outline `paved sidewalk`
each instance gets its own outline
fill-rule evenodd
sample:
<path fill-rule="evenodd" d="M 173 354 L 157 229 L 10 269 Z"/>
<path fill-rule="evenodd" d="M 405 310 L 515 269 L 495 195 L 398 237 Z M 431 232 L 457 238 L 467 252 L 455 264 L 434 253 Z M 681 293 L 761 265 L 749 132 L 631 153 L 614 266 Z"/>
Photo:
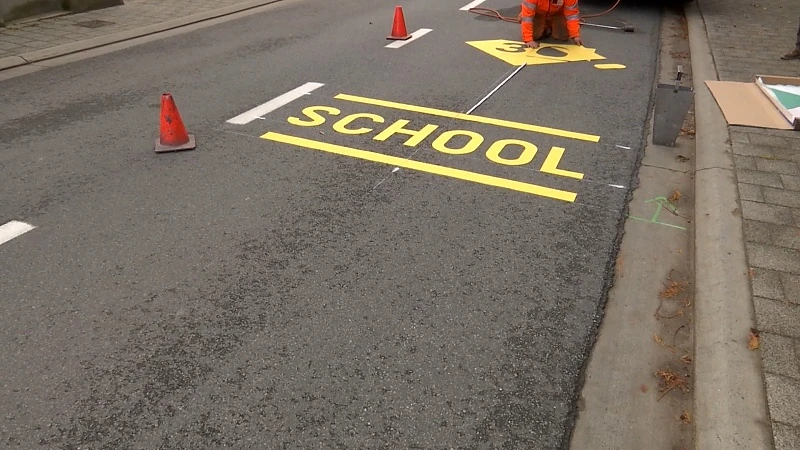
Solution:
<path fill-rule="evenodd" d="M 11 23 L 5 28 L 0 28 L 0 58 L 20 55 L 30 52 L 135 29 L 239 4 L 252 3 L 247 0 L 125 0 L 125 5 L 77 14 L 67 14 L 35 21 Z"/>
<path fill-rule="evenodd" d="M 729 127 L 740 198 L 746 253 L 751 277 L 753 300 L 760 337 L 768 404 L 776 450 L 800 449 L 800 132 L 770 130 L 742 127 Z M 762 2 L 747 0 L 696 0 L 703 14 L 714 59 L 721 80 L 751 82 L 755 74 L 800 76 L 800 61 L 782 61 L 779 56 L 794 48 L 800 17 L 800 3 L 796 0 L 773 0 Z"/>

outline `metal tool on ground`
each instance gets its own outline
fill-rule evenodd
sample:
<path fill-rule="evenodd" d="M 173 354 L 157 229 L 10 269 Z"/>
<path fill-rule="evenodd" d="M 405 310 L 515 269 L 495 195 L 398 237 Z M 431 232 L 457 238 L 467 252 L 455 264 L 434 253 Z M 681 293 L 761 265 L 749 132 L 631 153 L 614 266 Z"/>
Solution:
<path fill-rule="evenodd" d="M 195 137 L 187 132 L 174 100 L 170 93 L 163 93 L 161 100 L 160 129 L 160 135 L 155 144 L 155 152 L 159 153 L 194 149 L 196 146 Z"/>
<path fill-rule="evenodd" d="M 625 24 L 621 26 L 615 26 L 599 24 L 582 21 L 580 26 L 588 26 L 607 29 L 620 30 L 626 32 L 634 32 L 635 28 L 632 24 Z"/>
<path fill-rule="evenodd" d="M 395 11 L 391 35 L 386 38 L 389 40 L 408 40 L 411 36 L 407 31 L 403 12 L 402 7 L 398 5 L 395 7 Z"/>
<path fill-rule="evenodd" d="M 675 84 L 657 84 L 654 114 L 653 135 L 653 144 L 672 147 L 678 137 L 694 97 L 694 91 L 692 87 L 680 86 L 684 74 L 681 66 L 679 64 Z"/>

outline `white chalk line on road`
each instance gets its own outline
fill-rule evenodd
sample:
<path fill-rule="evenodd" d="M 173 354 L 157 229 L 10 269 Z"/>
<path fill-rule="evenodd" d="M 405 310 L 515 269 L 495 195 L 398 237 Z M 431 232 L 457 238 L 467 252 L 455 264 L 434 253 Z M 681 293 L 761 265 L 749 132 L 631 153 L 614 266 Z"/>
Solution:
<path fill-rule="evenodd" d="M 521 65 L 503 80 L 492 90 L 475 105 L 470 109 L 465 114 L 470 114 L 482 104 L 512 78 L 527 65 Z"/>
<path fill-rule="evenodd" d="M 13 220 L 1 226 L 0 227 L 0 245 L 1 245 L 34 229 L 35 227 L 27 223 Z"/>
<path fill-rule="evenodd" d="M 475 0 L 470 3 L 459 9 L 462 11 L 467 11 L 470 9 L 478 6 L 485 2 L 487 0 Z"/>
<path fill-rule="evenodd" d="M 422 28 L 412 33 L 410 38 L 406 40 L 402 40 L 395 41 L 385 46 L 386 48 L 390 48 L 395 49 L 400 48 L 409 43 L 419 38 L 434 30 L 431 29 Z"/>
<path fill-rule="evenodd" d="M 227 123 L 241 125 L 247 124 L 257 119 L 263 119 L 263 116 L 305 95 L 307 95 L 325 85 L 322 83 L 308 82 L 269 101 L 226 121 Z"/>

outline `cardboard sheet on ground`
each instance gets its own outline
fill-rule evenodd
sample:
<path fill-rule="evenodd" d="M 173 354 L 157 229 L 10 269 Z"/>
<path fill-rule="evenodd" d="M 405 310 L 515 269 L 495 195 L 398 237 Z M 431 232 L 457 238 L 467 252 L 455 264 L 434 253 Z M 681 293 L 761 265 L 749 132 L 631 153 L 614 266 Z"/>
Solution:
<path fill-rule="evenodd" d="M 713 81 L 705 81 L 722 111 L 729 125 L 735 125 L 784 130 L 800 130 L 800 78 L 764 76 L 756 75 L 754 82 L 747 83 L 741 82 Z"/>

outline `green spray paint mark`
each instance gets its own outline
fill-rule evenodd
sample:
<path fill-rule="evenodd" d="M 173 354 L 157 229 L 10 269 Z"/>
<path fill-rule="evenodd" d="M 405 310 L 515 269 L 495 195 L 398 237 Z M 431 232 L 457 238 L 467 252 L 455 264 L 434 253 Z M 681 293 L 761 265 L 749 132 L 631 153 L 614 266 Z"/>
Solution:
<path fill-rule="evenodd" d="M 660 196 L 646 201 L 643 203 L 651 203 L 655 202 L 656 206 L 656 210 L 650 219 L 642 218 L 630 215 L 628 217 L 632 219 L 665 226 L 680 229 L 685 231 L 686 228 L 676 225 L 666 223 L 658 220 L 665 206 L 671 213 L 677 213 L 677 208 L 673 205 L 672 205 L 666 197 Z"/>

